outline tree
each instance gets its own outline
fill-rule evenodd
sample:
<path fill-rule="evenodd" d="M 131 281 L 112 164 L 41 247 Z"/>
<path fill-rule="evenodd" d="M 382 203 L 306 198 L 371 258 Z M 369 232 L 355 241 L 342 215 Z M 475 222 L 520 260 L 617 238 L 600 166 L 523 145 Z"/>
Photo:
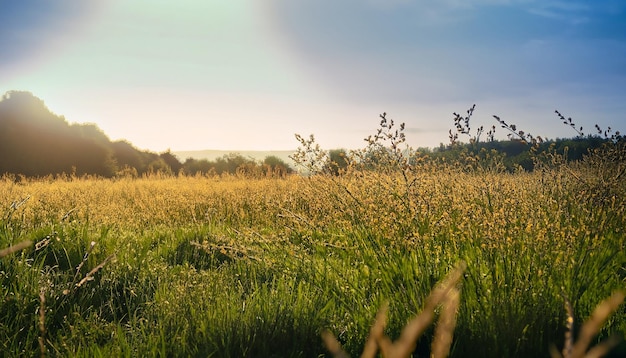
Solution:
<path fill-rule="evenodd" d="M 267 168 L 270 175 L 283 176 L 294 171 L 281 159 L 276 156 L 266 156 L 262 164 Z"/>
<path fill-rule="evenodd" d="M 134 168 L 139 172 L 143 172 L 145 168 L 145 164 L 142 157 L 140 152 L 133 147 L 128 141 L 121 140 L 111 143 L 112 152 L 118 167 L 121 168 L 127 167 Z"/>
<path fill-rule="evenodd" d="M 138 150 L 126 141 L 111 142 L 101 129 L 94 124 L 68 124 L 64 117 L 52 113 L 45 105 L 43 101 L 29 92 L 19 91 L 9 91 L 0 98 L 0 173 L 21 174 L 27 176 L 44 176 L 53 174 L 70 173 L 81 175 L 97 175 L 111 178 L 121 169 L 132 168 L 140 174 L 153 170 L 168 170 L 173 167 L 180 169 L 182 165 L 169 153 L 165 153 L 162 157 L 154 153 Z"/>
<path fill-rule="evenodd" d="M 345 149 L 335 149 L 328 152 L 328 159 L 324 167 L 324 171 L 334 175 L 338 175 L 344 172 L 347 168 L 349 164 L 348 154 Z"/>
<path fill-rule="evenodd" d="M 167 164 L 173 173 L 178 174 L 183 167 L 183 165 L 178 159 L 175 155 L 173 155 L 169 149 L 167 151 L 162 153 L 159 155 L 162 160 Z"/>

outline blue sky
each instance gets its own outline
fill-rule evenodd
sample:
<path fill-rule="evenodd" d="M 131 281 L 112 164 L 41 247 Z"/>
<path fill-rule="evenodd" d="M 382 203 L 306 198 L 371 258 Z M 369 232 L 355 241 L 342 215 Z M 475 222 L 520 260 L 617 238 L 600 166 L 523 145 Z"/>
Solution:
<path fill-rule="evenodd" d="M 626 131 L 623 115 L 626 111 L 626 3 L 621 0 L 576 1 L 544 0 L 182 0 L 176 2 L 160 0 L 34 0 L 16 1 L 0 0 L 0 91 L 26 90 L 43 99 L 50 109 L 70 122 L 95 123 L 113 139 L 126 139 L 140 148 L 154 151 L 215 149 L 230 150 L 278 150 L 298 147 L 293 134 L 314 134 L 324 148 L 362 148 L 364 138 L 376 131 L 382 111 L 398 122 L 406 122 L 408 142 L 413 148 L 447 143 L 447 130 L 453 128 L 452 112 L 463 113 L 475 103 L 473 127 L 494 125 L 493 113 L 533 134 L 552 138 L 576 135 L 559 121 L 553 111 L 557 109 L 590 132 L 596 124 Z M 504 138 L 504 129 L 495 132 Z"/>

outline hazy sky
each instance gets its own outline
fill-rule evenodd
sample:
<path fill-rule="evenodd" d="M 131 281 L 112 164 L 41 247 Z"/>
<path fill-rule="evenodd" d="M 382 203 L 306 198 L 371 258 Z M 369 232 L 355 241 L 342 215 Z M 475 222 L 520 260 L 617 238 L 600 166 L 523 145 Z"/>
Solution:
<path fill-rule="evenodd" d="M 533 134 L 552 138 L 574 136 L 575 132 L 560 123 L 553 111 L 557 109 L 592 133 L 594 124 L 626 130 L 626 3 L 622 0 L 176 0 L 0 0 L 0 92 L 24 89 L 43 99 L 50 109 L 73 123 L 96 123 L 112 140 L 127 139 L 141 149 L 156 151 L 210 149 L 236 150 L 297 148 L 294 134 L 314 134 L 323 148 L 360 148 L 379 125 L 379 114 L 386 111 L 391 119 L 406 123 L 408 142 L 412 147 L 435 146 L 448 141 L 447 129 L 453 128 L 452 112 L 463 113 L 476 102 L 473 127 L 494 125 L 493 113 Z"/>

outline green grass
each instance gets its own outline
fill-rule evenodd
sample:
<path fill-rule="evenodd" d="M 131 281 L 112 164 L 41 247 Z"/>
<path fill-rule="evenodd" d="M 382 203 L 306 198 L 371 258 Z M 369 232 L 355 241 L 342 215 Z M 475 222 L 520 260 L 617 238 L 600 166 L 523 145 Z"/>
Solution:
<path fill-rule="evenodd" d="M 389 321 L 384 333 L 395 340 L 409 320 L 421 311 L 432 288 L 461 260 L 467 263 L 461 290 L 461 300 L 450 356 L 512 357 L 549 356 L 550 344 L 563 345 L 566 317 L 563 294 L 572 302 L 577 328 L 591 313 L 594 307 L 616 290 L 623 290 L 626 264 L 624 227 L 626 207 L 624 185 L 611 188 L 617 196 L 596 199 L 563 171 L 527 173 L 469 172 L 445 169 L 413 173 L 414 185 L 392 174 L 363 173 L 343 176 L 262 180 L 189 178 L 160 178 L 116 181 L 88 180 L 0 184 L 5 212 L 0 222 L 0 249 L 28 239 L 44 247 L 31 247 L 0 259 L 0 351 L 13 356 L 39 356 L 42 350 L 37 339 L 44 338 L 46 353 L 53 356 L 316 357 L 328 354 L 319 335 L 325 328 L 333 332 L 348 354 L 359 356 L 377 312 L 388 301 Z M 612 334 L 626 335 L 626 312 L 622 306 L 603 326 L 598 341 Z M 433 327 L 418 341 L 415 356 L 427 356 L 433 339 Z M 116 255 L 81 286 L 75 284 L 111 255 Z M 41 307 L 45 310 L 43 331 L 39 323 Z M 21 205 L 10 205 L 30 195 Z"/>

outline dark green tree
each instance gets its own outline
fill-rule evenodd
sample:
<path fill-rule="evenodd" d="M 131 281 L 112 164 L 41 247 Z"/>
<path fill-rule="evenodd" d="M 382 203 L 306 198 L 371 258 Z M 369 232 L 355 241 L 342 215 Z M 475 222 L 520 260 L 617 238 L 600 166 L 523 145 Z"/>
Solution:
<path fill-rule="evenodd" d="M 159 155 L 162 160 L 168 165 L 172 173 L 177 174 L 178 174 L 183 167 L 183 165 L 178 159 L 175 155 L 173 155 L 169 149 L 167 151 L 162 153 Z"/>
<path fill-rule="evenodd" d="M 281 159 L 276 156 L 266 156 L 262 164 L 269 170 L 270 174 L 274 174 L 279 176 L 283 176 L 289 174 L 293 172 L 293 169 L 286 163 Z"/>
<path fill-rule="evenodd" d="M 328 151 L 328 158 L 326 162 L 324 167 L 324 171 L 333 175 L 339 175 L 345 171 L 349 165 L 348 152 L 344 149 L 334 149 Z"/>
<path fill-rule="evenodd" d="M 63 117 L 53 114 L 45 105 L 42 100 L 27 92 L 12 91 L 4 95 L 0 104 L 0 150 L 4 159 L 0 162 L 0 172 L 7 173 L 22 174 L 28 176 L 44 176 L 54 174 L 91 174 L 105 176 L 112 176 L 116 169 L 115 162 L 112 153 L 108 147 L 108 138 L 94 125 L 70 126 Z"/>

